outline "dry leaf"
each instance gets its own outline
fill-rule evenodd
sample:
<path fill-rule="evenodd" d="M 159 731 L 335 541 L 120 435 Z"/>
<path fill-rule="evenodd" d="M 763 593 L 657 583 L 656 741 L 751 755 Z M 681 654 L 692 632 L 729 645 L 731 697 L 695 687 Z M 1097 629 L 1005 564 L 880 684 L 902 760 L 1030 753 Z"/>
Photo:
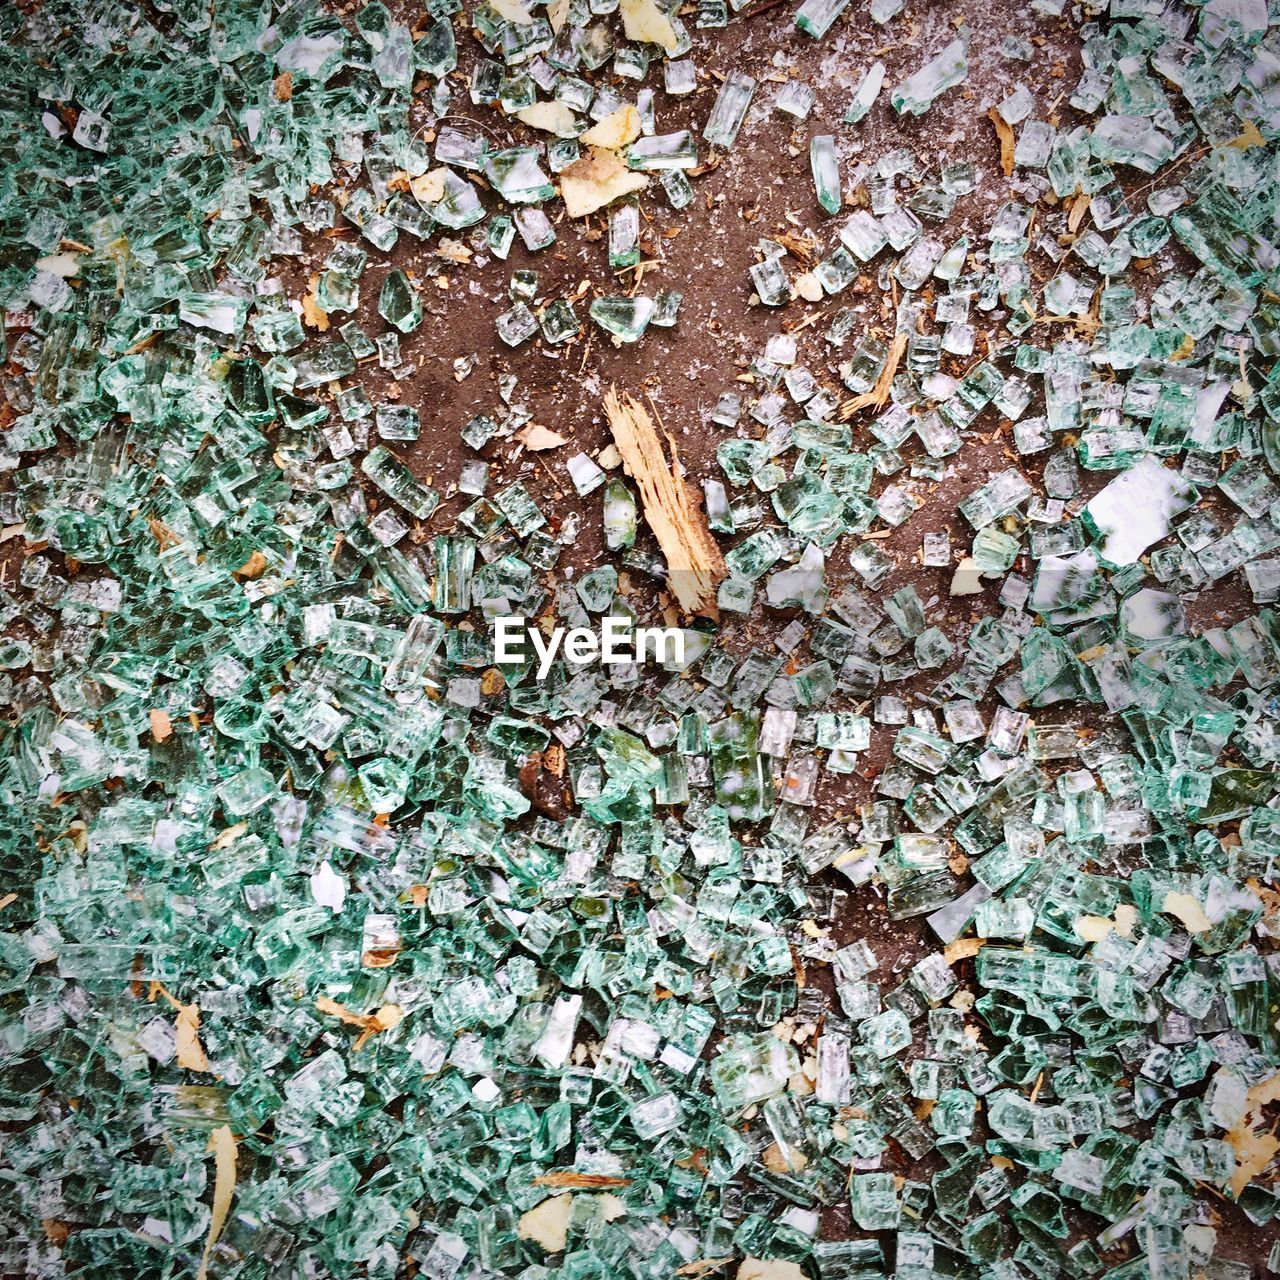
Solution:
<path fill-rule="evenodd" d="M 403 1010 L 397 1004 L 385 1004 L 372 1014 L 360 1014 L 327 997 L 321 997 L 316 1000 L 316 1008 L 322 1012 L 339 1018 L 342 1022 L 362 1028 L 361 1034 L 353 1044 L 353 1051 L 358 1051 L 372 1035 L 395 1028 L 403 1020 Z"/>
<path fill-rule="evenodd" d="M 530 422 L 517 433 L 514 437 L 530 451 L 543 451 L 557 448 L 567 443 L 567 439 L 556 432 L 538 424 Z"/>
<path fill-rule="evenodd" d="M 812 272 L 804 272 L 795 279 L 794 286 L 795 293 L 805 301 L 816 303 L 822 301 L 824 294 L 821 282 L 817 275 Z"/>
<path fill-rule="evenodd" d="M 635 107 L 629 104 L 614 111 L 579 136 L 579 142 L 584 145 L 616 150 L 630 143 L 641 135 L 641 122 L 639 113 Z"/>
<path fill-rule="evenodd" d="M 182 539 L 174 530 L 155 517 L 148 517 L 148 526 L 150 531 L 156 539 L 162 551 L 181 544 Z"/>
<path fill-rule="evenodd" d="M 1041 1090 L 1043 1085 L 1045 1074 L 1042 1069 L 1038 1074 L 1030 1095 L 1028 1100 L 1030 1105 L 1034 1106 Z"/>
<path fill-rule="evenodd" d="M 293 89 L 292 73 L 286 71 L 279 74 L 275 79 L 273 83 L 275 97 L 281 102 L 288 102 L 292 99 Z"/>
<path fill-rule="evenodd" d="M 1171 892 L 1166 894 L 1161 910 L 1165 914 L 1172 915 L 1180 921 L 1188 931 L 1193 934 L 1206 932 L 1212 929 L 1213 925 L 1198 901 L 1190 894 Z"/>
<path fill-rule="evenodd" d="M 519 25 L 531 25 L 533 21 L 532 17 L 520 0 L 488 0 L 489 6 L 495 10 L 504 20 Z"/>
<path fill-rule="evenodd" d="M 210 1135 L 208 1149 L 215 1153 L 215 1180 L 212 1210 L 208 1234 L 197 1275 L 197 1280 L 206 1280 L 209 1259 L 228 1217 L 236 1183 L 237 1150 L 234 1135 L 230 1127 L 224 1125 L 213 1130 Z"/>
<path fill-rule="evenodd" d="M 669 19 L 653 0 L 621 0 L 619 9 L 623 22 L 624 33 L 627 39 L 638 42 L 660 44 L 670 55 L 678 46 L 678 40 L 674 29 Z"/>
<path fill-rule="evenodd" d="M 994 127 L 1000 143 L 1001 155 L 1001 168 L 1005 177 L 1011 177 L 1014 170 L 1015 137 L 1012 128 L 1003 118 L 997 109 L 993 107 L 988 112 L 988 116 Z"/>
<path fill-rule="evenodd" d="M 175 1021 L 176 1031 L 176 1053 L 179 1066 L 185 1069 L 202 1072 L 210 1072 L 210 1066 L 205 1052 L 199 1038 L 199 1014 L 198 1005 L 180 1005 Z"/>
<path fill-rule="evenodd" d="M 319 997 L 316 1001 L 316 1008 L 320 1011 L 337 1017 L 343 1022 L 363 1028 L 368 1026 L 370 1015 L 356 1013 L 340 1003 L 328 997 Z"/>
<path fill-rule="evenodd" d="M 164 997 L 175 1011 L 176 1055 L 178 1065 L 184 1069 L 209 1073 L 210 1065 L 199 1038 L 199 1010 L 195 1002 L 187 1006 L 172 995 L 162 983 L 152 981 L 148 999 L 153 1000 L 159 995 Z"/>
<path fill-rule="evenodd" d="M 1259 1133 L 1254 1131 L 1253 1126 L 1257 1121 L 1256 1112 L 1250 1111 L 1241 1125 L 1225 1134 L 1225 1139 L 1235 1151 L 1237 1163 L 1229 1184 L 1232 1195 L 1238 1199 L 1245 1187 L 1256 1177 L 1265 1171 L 1280 1148 L 1280 1140 L 1272 1133 Z"/>
<path fill-rule="evenodd" d="M 399 946 L 385 949 L 370 949 L 362 952 L 361 963 L 364 967 L 378 969 L 390 967 L 395 963 L 401 949 Z M 389 824 L 389 814 L 375 814 L 373 820 L 377 824 L 384 827 Z"/>
<path fill-rule="evenodd" d="M 1083 940 L 1090 943 L 1096 943 L 1101 941 L 1114 929 L 1114 924 L 1111 919 L 1091 914 L 1082 914 L 1073 921 L 1073 930 L 1076 935 Z"/>
<path fill-rule="evenodd" d="M 1258 1132 L 1265 1121 L 1262 1113 L 1264 1106 L 1280 1101 L 1280 1072 L 1249 1088 L 1247 1095 L 1247 1110 L 1242 1120 L 1223 1136 L 1235 1152 L 1237 1164 L 1229 1185 L 1232 1195 L 1237 1199 L 1250 1182 L 1266 1170 L 1280 1149 L 1280 1140 L 1271 1132 Z"/>
<path fill-rule="evenodd" d="M 613 152 L 599 148 L 590 148 L 589 154 L 566 167 L 560 174 L 560 191 L 568 216 L 572 218 L 582 217 L 594 212 L 620 197 L 643 189 L 649 183 L 646 175 L 628 169 L 621 159 Z"/>
<path fill-rule="evenodd" d="M 807 1157 L 797 1149 L 792 1149 L 790 1156 L 775 1141 L 765 1148 L 761 1158 L 767 1169 L 776 1174 L 796 1174 L 801 1172 L 808 1163 Z"/>
<path fill-rule="evenodd" d="M 572 1207 L 573 1196 L 566 1194 L 549 1197 L 522 1214 L 517 1223 L 517 1234 L 522 1239 L 533 1241 L 549 1254 L 561 1253 L 566 1247 L 569 1217 Z"/>
<path fill-rule="evenodd" d="M 269 562 L 264 554 L 258 550 L 254 550 L 245 562 L 237 569 L 233 571 L 233 575 L 246 579 L 258 579 L 269 566 Z"/>
<path fill-rule="evenodd" d="M 736 1272 L 736 1280 L 806 1280 L 805 1274 L 801 1267 L 795 1262 L 779 1258 L 761 1259 L 748 1256 L 743 1259 Z"/>
<path fill-rule="evenodd" d="M 46 1218 L 40 1221 L 47 1240 L 56 1247 L 60 1248 L 64 1245 L 70 1234 L 70 1229 L 68 1224 L 60 1220 L 51 1218 Z"/>
<path fill-rule="evenodd" d="M 438 258 L 461 265 L 468 265 L 474 256 L 472 250 L 462 242 L 446 237 L 441 237 L 437 244 L 435 252 Z"/>
<path fill-rule="evenodd" d="M 448 171 L 446 167 L 440 166 L 410 180 L 409 186 L 411 193 L 420 204 L 428 205 L 437 203 L 443 199 L 445 194 L 445 179 Z"/>
<path fill-rule="evenodd" d="M 680 472 L 673 439 L 666 437 L 672 454 L 670 463 L 652 421 L 643 406 L 631 396 L 620 397 L 615 386 L 605 396 L 604 407 L 615 442 L 629 474 L 635 479 L 640 490 L 644 516 L 655 536 L 668 565 L 671 589 L 684 613 L 717 618 L 716 588 L 727 575 L 727 568 L 692 491 Z"/>
<path fill-rule="evenodd" d="M 576 114 L 563 102 L 556 100 L 543 100 L 522 108 L 515 113 L 518 119 L 528 126 L 563 137 L 573 136 L 572 132 L 577 122 Z"/>
<path fill-rule="evenodd" d="M 173 729 L 171 719 L 168 713 L 161 709 L 150 709 L 149 714 L 150 730 L 154 741 L 158 743 L 166 740 L 172 733 Z"/>
<path fill-rule="evenodd" d="M 1248 1090 L 1248 1099 L 1251 1107 L 1260 1107 L 1280 1100 L 1280 1072 L 1255 1085 Z"/>
<path fill-rule="evenodd" d="M 211 850 L 220 850 L 230 847 L 248 828 L 248 823 L 241 822 L 223 830 L 210 845 Z"/>
<path fill-rule="evenodd" d="M 302 299 L 303 324 L 320 332 L 326 332 L 330 326 L 328 314 L 319 304 L 316 298 L 316 291 L 319 281 L 319 274 L 311 276 L 309 291 Z"/>
<path fill-rule="evenodd" d="M 1078 230 L 1083 221 L 1084 216 L 1090 207 L 1091 197 L 1086 193 L 1081 193 L 1073 198 L 1067 222 L 1068 232 L 1074 235 Z"/>
<path fill-rule="evenodd" d="M 1244 125 L 1243 131 L 1226 145 L 1232 148 L 1242 150 L 1257 147 L 1263 147 L 1267 145 L 1267 140 L 1260 132 L 1253 120 L 1247 120 Z"/>
<path fill-rule="evenodd" d="M 975 957 L 986 943 L 987 939 L 976 937 L 965 937 L 957 940 L 946 947 L 943 953 L 943 959 L 949 965 L 958 961 Z"/>

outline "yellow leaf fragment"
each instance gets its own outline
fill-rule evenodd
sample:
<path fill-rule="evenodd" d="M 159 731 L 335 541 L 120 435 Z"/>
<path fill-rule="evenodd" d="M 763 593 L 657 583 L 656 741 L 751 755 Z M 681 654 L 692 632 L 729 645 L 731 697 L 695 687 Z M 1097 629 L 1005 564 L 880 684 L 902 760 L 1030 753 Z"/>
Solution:
<path fill-rule="evenodd" d="M 152 982 L 148 998 L 153 1001 L 160 994 L 175 1011 L 176 1057 L 179 1066 L 187 1070 L 210 1072 L 210 1065 L 199 1038 L 199 1009 L 197 1004 L 184 1004 L 169 992 L 162 983 Z"/>
<path fill-rule="evenodd" d="M 506 21 L 520 25 L 531 25 L 533 20 L 531 15 L 520 0 L 488 0 L 489 6 Z"/>
<path fill-rule="evenodd" d="M 1078 230 L 1090 205 L 1091 197 L 1086 193 L 1081 193 L 1072 198 L 1070 210 L 1068 215 L 1067 228 L 1068 232 L 1074 235 Z"/>
<path fill-rule="evenodd" d="M 581 135 L 579 140 L 582 144 L 616 150 L 627 145 L 640 136 L 641 122 L 638 110 L 629 104 L 615 110 Z"/>
<path fill-rule="evenodd" d="M 679 466 L 673 439 L 667 433 L 670 461 L 646 409 L 630 395 L 619 396 L 616 387 L 611 387 L 603 402 L 615 443 L 628 471 L 639 487 L 645 520 L 652 530 L 669 568 L 671 591 L 684 614 L 717 618 L 716 591 L 727 572 L 723 557 L 708 529 L 701 509 Z"/>
<path fill-rule="evenodd" d="M 311 276 L 309 291 L 302 299 L 303 323 L 307 326 L 321 332 L 327 331 L 330 326 L 328 314 L 318 303 L 316 293 L 319 281 L 319 274 Z"/>
<path fill-rule="evenodd" d="M 546 100 L 537 102 L 521 109 L 515 113 L 518 119 L 528 126 L 560 136 L 571 136 L 577 120 L 575 113 L 567 104 L 557 100 Z"/>
<path fill-rule="evenodd" d="M 197 1275 L 197 1280 L 206 1280 L 209 1259 L 228 1217 L 236 1185 L 237 1151 L 234 1135 L 230 1127 L 225 1125 L 211 1131 L 208 1147 L 215 1155 L 215 1180 L 212 1210 L 208 1234 Z"/>
<path fill-rule="evenodd" d="M 805 1280 L 805 1274 L 797 1263 L 777 1258 L 765 1260 L 746 1256 L 739 1265 L 736 1274 L 736 1280 Z"/>
<path fill-rule="evenodd" d="M 230 847 L 242 835 L 248 830 L 248 823 L 241 822 L 224 829 L 211 844 L 210 849 L 219 850 Z"/>
<path fill-rule="evenodd" d="M 1228 1188 L 1237 1200 L 1247 1185 L 1266 1170 L 1280 1150 L 1280 1140 L 1275 1137 L 1273 1124 L 1271 1131 L 1259 1132 L 1266 1121 L 1263 1114 L 1264 1107 L 1280 1100 L 1280 1072 L 1248 1088 L 1245 1116 L 1230 1130 L 1224 1134 L 1224 1139 L 1233 1148 L 1237 1163 Z"/>
<path fill-rule="evenodd" d="M 767 1169 L 776 1174 L 796 1174 L 801 1172 L 808 1163 L 807 1157 L 797 1148 L 790 1148 L 785 1149 L 776 1142 L 768 1145 L 764 1150 L 761 1158 Z"/>
<path fill-rule="evenodd" d="M 36 268 L 65 279 L 74 279 L 80 272 L 79 257 L 76 253 L 64 252 L 47 256 L 38 260 L 35 264 Z"/>
<path fill-rule="evenodd" d="M 621 1217 L 627 1216 L 627 1208 L 625 1202 L 618 1197 L 610 1194 L 602 1194 L 596 1198 L 601 1209 L 602 1215 L 606 1221 L 613 1221 Z"/>
<path fill-rule="evenodd" d="M 550 450 L 568 443 L 567 439 L 556 432 L 538 424 L 531 422 L 517 432 L 515 438 L 531 452 Z"/>
<path fill-rule="evenodd" d="M 820 280 L 816 274 L 810 271 L 802 273 L 794 282 L 795 292 L 804 300 L 810 302 L 820 302 L 825 295 Z"/>
<path fill-rule="evenodd" d="M 976 937 L 965 937 L 957 940 L 946 947 L 943 953 L 943 959 L 949 965 L 961 960 L 974 958 L 986 943 L 987 939 Z"/>
<path fill-rule="evenodd" d="M 521 1215 L 516 1226 L 519 1238 L 533 1241 L 549 1254 L 562 1252 L 566 1248 L 568 1223 L 573 1201 L 572 1195 L 562 1194 L 549 1197 Z"/>
<path fill-rule="evenodd" d="M 443 199 L 445 194 L 445 178 L 448 171 L 444 166 L 439 166 L 411 180 L 409 184 L 410 190 L 414 197 L 420 204 L 428 205 L 437 203 Z"/>
<path fill-rule="evenodd" d="M 1280 1100 L 1280 1072 L 1249 1088 L 1248 1095 L 1249 1104 L 1253 1107 L 1260 1107 Z"/>
<path fill-rule="evenodd" d="M 199 1010 L 196 1004 L 179 1006 L 175 1021 L 176 1031 L 176 1052 L 178 1065 L 184 1069 L 203 1072 L 210 1072 L 210 1064 L 199 1038 Z"/>
<path fill-rule="evenodd" d="M 361 1034 L 353 1044 L 353 1051 L 358 1051 L 373 1034 L 394 1029 L 403 1020 L 403 1010 L 397 1004 L 386 1004 L 371 1014 L 359 1014 L 327 996 L 316 999 L 316 1008 L 322 1012 L 339 1018 L 342 1022 L 362 1028 Z"/>
<path fill-rule="evenodd" d="M 1189 932 L 1195 934 L 1209 931 L 1214 927 L 1198 901 L 1189 894 L 1172 892 L 1166 894 L 1162 908 L 1163 913 L 1172 915 L 1180 921 Z"/>
<path fill-rule="evenodd" d="M 240 567 L 232 571 L 234 575 L 246 579 L 258 579 L 266 570 L 270 563 L 263 552 L 255 549 Z"/>
<path fill-rule="evenodd" d="M 619 9 L 623 22 L 624 33 L 628 40 L 659 44 L 670 54 L 678 47 L 678 38 L 670 21 L 653 0 L 621 0 Z"/>
<path fill-rule="evenodd" d="M 446 237 L 441 237 L 436 246 L 436 256 L 444 260 L 461 265 L 468 265 L 474 256 L 472 251 L 465 243 Z M 459 377 L 458 381 L 464 380 Z"/>
<path fill-rule="evenodd" d="M 649 183 L 646 175 L 628 169 L 621 159 L 613 152 L 595 147 L 589 149 L 589 154 L 567 166 L 560 174 L 560 191 L 568 216 L 572 218 L 582 217 L 594 212 L 623 196 L 643 189 Z"/>
<path fill-rule="evenodd" d="M 1005 177 L 1011 177 L 1014 169 L 1015 138 L 1012 128 L 999 113 L 998 109 L 993 107 L 988 112 L 988 116 L 994 127 L 1000 144 L 1001 156 L 1001 169 Z"/>
<path fill-rule="evenodd" d="M 1237 1163 L 1229 1184 L 1232 1195 L 1238 1199 L 1243 1190 L 1253 1179 L 1265 1171 L 1280 1148 L 1280 1140 L 1273 1134 L 1255 1132 L 1253 1126 L 1256 1121 L 1255 1113 L 1251 1111 L 1241 1125 L 1225 1134 L 1225 1139 L 1232 1147 L 1235 1152 Z"/>
<path fill-rule="evenodd" d="M 1114 922 L 1108 918 L 1089 914 L 1082 914 L 1073 921 L 1073 930 L 1077 936 L 1087 942 L 1096 943 L 1101 941 L 1114 929 Z"/>
<path fill-rule="evenodd" d="M 1247 120 L 1241 133 L 1225 145 L 1232 148 L 1242 150 L 1258 147 L 1264 147 L 1268 144 L 1266 138 L 1262 135 L 1257 126 L 1252 120 Z"/>

